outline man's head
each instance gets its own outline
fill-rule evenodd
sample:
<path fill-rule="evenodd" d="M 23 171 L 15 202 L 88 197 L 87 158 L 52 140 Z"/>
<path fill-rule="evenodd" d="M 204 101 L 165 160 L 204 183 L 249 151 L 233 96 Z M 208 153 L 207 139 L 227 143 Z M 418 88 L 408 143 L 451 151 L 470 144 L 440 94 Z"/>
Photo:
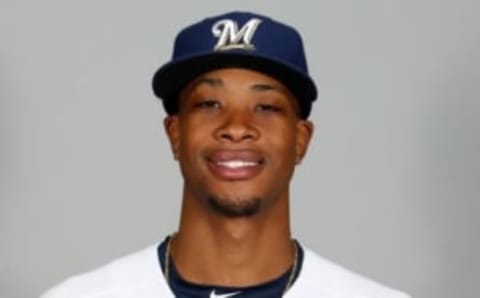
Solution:
<path fill-rule="evenodd" d="M 160 96 L 169 115 L 164 122 L 175 158 L 179 161 L 185 184 L 184 195 L 195 199 L 217 213 L 230 217 L 251 216 L 276 203 L 281 198 L 288 199 L 289 183 L 295 166 L 305 155 L 314 126 L 307 120 L 316 92 L 313 82 L 308 76 L 301 38 L 295 30 L 264 17 L 245 13 L 232 13 L 223 16 L 207 19 L 184 30 L 177 36 L 173 60 L 162 67 L 155 75 L 153 85 L 156 94 Z M 198 44 L 203 45 L 208 42 L 211 48 L 194 51 Z M 262 26 L 268 27 L 262 32 Z"/>
<path fill-rule="evenodd" d="M 165 123 L 174 155 L 179 161 L 185 183 L 185 191 L 193 197 L 200 199 L 221 213 L 228 216 L 246 216 L 254 214 L 273 203 L 281 196 L 287 196 L 289 182 L 295 166 L 304 156 L 313 128 L 310 122 L 300 118 L 298 104 L 291 93 L 284 85 L 274 78 L 255 71 L 239 68 L 227 68 L 209 72 L 201 75 L 191 82 L 181 93 L 178 113 L 166 118 Z"/>

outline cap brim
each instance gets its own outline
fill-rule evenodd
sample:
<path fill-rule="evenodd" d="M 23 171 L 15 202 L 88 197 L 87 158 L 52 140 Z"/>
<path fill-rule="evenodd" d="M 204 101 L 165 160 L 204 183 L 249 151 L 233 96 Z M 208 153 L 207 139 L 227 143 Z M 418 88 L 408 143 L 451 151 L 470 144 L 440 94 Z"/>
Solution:
<path fill-rule="evenodd" d="M 164 107 L 168 114 L 175 114 L 178 109 L 178 93 L 191 81 L 203 73 L 222 68 L 233 67 L 237 67 L 246 68 L 261 72 L 271 76 L 283 83 L 296 97 L 300 106 L 302 118 L 308 118 L 311 110 L 311 103 L 317 98 L 317 91 L 313 80 L 302 72 L 298 70 L 293 66 L 275 60 L 270 57 L 264 57 L 260 55 L 252 55 L 252 51 L 247 53 L 240 51 L 231 51 L 227 52 L 218 52 L 181 58 L 166 64 L 157 71 L 153 78 L 152 85 L 155 95 L 162 99 Z"/>

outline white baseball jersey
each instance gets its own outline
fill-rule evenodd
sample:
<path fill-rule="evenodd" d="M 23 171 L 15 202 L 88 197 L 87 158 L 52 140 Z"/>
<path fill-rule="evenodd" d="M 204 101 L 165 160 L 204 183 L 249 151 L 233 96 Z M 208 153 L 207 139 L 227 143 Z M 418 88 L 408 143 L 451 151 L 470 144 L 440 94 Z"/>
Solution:
<path fill-rule="evenodd" d="M 70 278 L 43 294 L 40 298 L 158 298 L 162 297 L 169 298 L 174 296 L 164 278 L 159 262 L 157 252 L 157 244 L 133 254 L 116 260 L 106 265 L 88 273 Z M 288 298 L 304 298 L 308 297 L 321 298 L 409 298 L 407 294 L 398 291 L 379 284 L 355 273 L 349 271 L 317 255 L 309 249 L 302 246 L 304 250 L 304 259 L 301 272 L 293 285 L 283 297 Z M 235 295 L 216 295 L 213 291 L 209 297 L 230 297 L 235 298 Z"/>

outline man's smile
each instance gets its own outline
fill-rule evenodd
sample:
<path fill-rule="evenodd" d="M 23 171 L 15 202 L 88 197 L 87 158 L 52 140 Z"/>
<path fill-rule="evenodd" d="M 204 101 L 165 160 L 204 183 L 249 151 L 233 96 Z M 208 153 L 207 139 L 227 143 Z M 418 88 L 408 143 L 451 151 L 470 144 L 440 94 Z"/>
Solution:
<path fill-rule="evenodd" d="M 231 181 L 240 180 L 246 180 L 254 178 L 259 173 L 263 167 L 265 159 L 259 152 L 250 150 L 221 150 L 219 151 L 214 151 L 208 154 L 206 159 L 209 168 L 213 175 L 222 180 L 227 180 Z"/>

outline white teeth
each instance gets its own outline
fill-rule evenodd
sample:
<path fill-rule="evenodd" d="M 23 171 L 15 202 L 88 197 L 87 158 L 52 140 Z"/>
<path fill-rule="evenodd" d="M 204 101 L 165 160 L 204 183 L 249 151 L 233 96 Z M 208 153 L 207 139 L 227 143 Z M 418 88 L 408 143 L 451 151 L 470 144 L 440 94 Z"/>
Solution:
<path fill-rule="evenodd" d="M 238 160 L 232 160 L 228 161 L 222 161 L 216 162 L 216 164 L 222 166 L 235 169 L 237 168 L 246 167 L 256 166 L 258 164 L 257 162 Z"/>

